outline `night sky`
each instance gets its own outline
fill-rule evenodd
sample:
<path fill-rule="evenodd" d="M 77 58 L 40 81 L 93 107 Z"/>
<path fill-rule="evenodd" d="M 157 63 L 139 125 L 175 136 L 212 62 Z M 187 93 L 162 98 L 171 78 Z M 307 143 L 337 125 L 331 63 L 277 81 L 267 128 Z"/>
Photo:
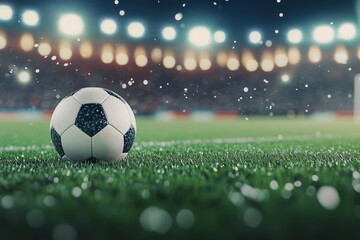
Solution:
<path fill-rule="evenodd" d="M 226 32 L 230 41 L 237 41 L 241 42 L 245 40 L 249 31 L 254 28 L 266 33 L 266 37 L 275 41 L 278 36 L 273 33 L 277 30 L 284 32 L 293 27 L 297 27 L 306 30 L 317 24 L 339 24 L 346 21 L 357 23 L 355 0 L 325 0 L 321 1 L 307 0 L 185 0 L 120 0 L 116 1 L 112 0 L 63 0 L 59 1 L 49 0 L 34 0 L 30 1 L 16 0 L 0 2 L 9 4 L 19 11 L 28 8 L 32 8 L 40 11 L 41 25 L 37 30 L 49 32 L 53 31 L 57 20 L 60 15 L 69 11 L 81 14 L 85 20 L 87 35 L 97 34 L 99 21 L 104 18 L 109 17 L 115 19 L 119 24 L 119 31 L 124 30 L 127 23 L 134 20 L 142 21 L 145 25 L 148 33 L 146 36 L 148 40 L 154 39 L 165 25 L 172 25 L 185 30 L 195 25 L 205 25 L 214 30 L 220 29 Z M 176 13 L 182 13 L 184 18 L 180 21 L 176 21 L 174 17 Z M 124 16 L 119 15 L 120 10 L 126 11 Z"/>

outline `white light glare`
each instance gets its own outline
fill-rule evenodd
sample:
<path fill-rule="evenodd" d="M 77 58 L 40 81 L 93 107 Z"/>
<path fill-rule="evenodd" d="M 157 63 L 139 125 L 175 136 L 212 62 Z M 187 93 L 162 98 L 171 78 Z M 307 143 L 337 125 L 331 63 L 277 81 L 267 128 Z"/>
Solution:
<path fill-rule="evenodd" d="M 253 44 L 259 44 L 261 41 L 262 37 L 260 32 L 258 31 L 252 31 L 249 35 L 249 41 Z"/>
<path fill-rule="evenodd" d="M 214 41 L 218 43 L 223 43 L 225 41 L 226 37 L 225 33 L 222 31 L 216 31 L 214 34 Z"/>
<path fill-rule="evenodd" d="M 62 16 L 59 21 L 59 28 L 61 32 L 67 35 L 71 36 L 75 36 L 79 35 L 83 32 L 84 26 L 83 21 L 80 16 L 79 16 L 75 14 L 70 13 Z"/>
<path fill-rule="evenodd" d="M 302 32 L 298 29 L 293 29 L 289 31 L 287 35 L 288 41 L 291 43 L 296 44 L 301 42 L 303 37 Z"/>
<path fill-rule="evenodd" d="M 22 15 L 22 20 L 24 23 L 25 24 L 29 26 L 36 26 L 38 24 L 39 20 L 39 16 L 37 12 L 32 10 L 29 10 L 25 11 Z"/>
<path fill-rule="evenodd" d="M 174 40 L 176 38 L 176 34 L 177 34 L 175 29 L 172 27 L 165 27 L 162 31 L 162 35 L 165 40 Z"/>
<path fill-rule="evenodd" d="M 288 83 L 290 80 L 290 76 L 287 74 L 283 74 L 281 77 L 281 81 L 284 83 Z"/>
<path fill-rule="evenodd" d="M 138 38 L 142 37 L 143 36 L 145 32 L 145 28 L 142 23 L 138 22 L 132 22 L 134 23 L 130 23 L 127 28 L 128 33 L 131 37 Z"/>
<path fill-rule="evenodd" d="M 211 34 L 210 31 L 208 28 L 201 26 L 200 26 L 192 28 L 189 32 L 188 37 L 189 42 L 194 45 L 200 47 L 204 47 L 210 44 L 212 36 L 211 38 Z"/>
<path fill-rule="evenodd" d="M 351 40 L 355 38 L 356 34 L 356 29 L 354 25 L 355 24 L 349 23 L 344 23 L 339 27 L 337 35 L 339 39 L 346 40 Z"/>
<path fill-rule="evenodd" d="M 24 70 L 23 70 L 19 72 L 17 76 L 18 81 L 22 84 L 26 84 L 30 82 L 31 78 L 31 76 L 29 72 L 30 71 Z"/>
<path fill-rule="evenodd" d="M 175 16 L 175 20 L 179 21 L 183 18 L 183 14 L 181 13 L 177 13 Z"/>
<path fill-rule="evenodd" d="M 111 35 L 115 33 L 117 29 L 117 26 L 114 20 L 110 19 L 106 19 L 101 22 L 100 27 L 101 30 L 104 34 Z"/>
<path fill-rule="evenodd" d="M 323 25 L 315 28 L 313 32 L 313 38 L 316 42 L 320 43 L 325 44 L 332 42 L 334 40 L 334 36 L 335 36 L 334 30 L 331 26 Z"/>
<path fill-rule="evenodd" d="M 11 19 L 13 15 L 13 11 L 11 7 L 7 5 L 0 5 L 0 20 L 2 20 L 7 21 Z"/>

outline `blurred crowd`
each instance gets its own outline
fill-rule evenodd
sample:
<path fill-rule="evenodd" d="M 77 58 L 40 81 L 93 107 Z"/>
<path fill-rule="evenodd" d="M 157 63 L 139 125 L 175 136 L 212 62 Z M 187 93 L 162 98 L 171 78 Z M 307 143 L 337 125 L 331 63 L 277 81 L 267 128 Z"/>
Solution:
<path fill-rule="evenodd" d="M 214 64 L 210 70 L 204 71 L 200 70 L 186 71 L 180 67 L 172 69 L 166 69 L 161 65 L 150 63 L 145 67 L 138 67 L 133 62 L 125 66 L 119 66 L 115 63 L 107 64 L 94 60 L 73 59 L 68 63 L 49 57 L 42 57 L 34 53 L 25 53 L 13 51 L 0 51 L 0 110 L 34 109 L 41 110 L 53 110 L 62 98 L 79 88 L 93 86 L 108 88 L 120 94 L 138 114 L 151 114 L 157 111 L 167 110 L 185 112 L 189 112 L 198 110 L 235 112 L 241 114 L 275 115 L 292 113 L 299 114 L 309 114 L 320 111 L 352 111 L 353 107 L 354 83 L 354 76 L 360 71 L 360 67 L 355 64 L 340 65 L 333 62 L 324 60 L 321 64 L 302 63 L 298 65 L 278 68 L 268 74 L 260 70 L 249 72 L 242 68 L 233 72 L 227 69 L 218 67 Z M 29 71 L 31 78 L 28 83 L 19 83 L 18 74 L 21 70 Z"/>

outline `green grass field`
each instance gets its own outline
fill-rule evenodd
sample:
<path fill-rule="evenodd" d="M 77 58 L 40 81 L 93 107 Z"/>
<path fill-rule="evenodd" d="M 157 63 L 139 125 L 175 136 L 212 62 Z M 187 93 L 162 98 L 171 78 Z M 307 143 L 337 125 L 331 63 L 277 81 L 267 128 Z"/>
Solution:
<path fill-rule="evenodd" d="M 139 118 L 136 142 L 126 160 L 114 163 L 74 164 L 61 161 L 50 143 L 48 122 L 0 122 L 0 239 L 184 239 L 188 238 L 215 239 L 245 239 L 249 238 L 272 239 L 358 239 L 360 222 L 360 124 L 352 120 L 318 121 L 311 119 L 257 118 L 198 122 L 194 121 L 179 121 L 165 122 Z"/>

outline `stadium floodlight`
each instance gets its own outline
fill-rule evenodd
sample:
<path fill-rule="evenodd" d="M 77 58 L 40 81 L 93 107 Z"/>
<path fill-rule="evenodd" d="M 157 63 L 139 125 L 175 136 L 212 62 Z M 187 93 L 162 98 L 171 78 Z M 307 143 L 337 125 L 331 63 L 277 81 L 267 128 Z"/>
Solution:
<path fill-rule="evenodd" d="M 302 34 L 301 30 L 297 29 L 291 29 L 287 34 L 287 38 L 290 43 L 296 44 L 301 42 L 303 38 L 303 34 Z"/>
<path fill-rule="evenodd" d="M 0 30 L 0 50 L 5 48 L 7 44 L 7 40 L 6 35 L 2 32 Z"/>
<path fill-rule="evenodd" d="M 39 44 L 38 47 L 38 53 L 42 56 L 47 56 L 51 53 L 52 49 L 50 44 L 46 42 L 43 42 Z"/>
<path fill-rule="evenodd" d="M 163 59 L 163 64 L 165 68 L 170 69 L 174 67 L 175 67 L 176 63 L 176 59 L 175 58 L 172 54 L 168 53 L 166 53 L 164 58 Z"/>
<path fill-rule="evenodd" d="M 7 21 L 11 19 L 13 15 L 13 11 L 11 7 L 7 5 L 2 5 L 4 4 L 0 5 L 0 20 Z"/>
<path fill-rule="evenodd" d="M 223 43 L 225 41 L 226 37 L 226 35 L 224 31 L 217 31 L 215 32 L 213 38 L 214 36 L 214 41 L 218 43 Z"/>
<path fill-rule="evenodd" d="M 126 52 L 118 52 L 116 55 L 116 59 L 115 59 L 117 64 L 121 66 L 126 65 L 128 63 L 129 59 L 129 57 Z"/>
<path fill-rule="evenodd" d="M 183 65 L 186 70 L 191 71 L 195 70 L 197 66 L 196 56 L 194 52 L 190 51 L 186 51 L 188 52 L 185 52 Z"/>
<path fill-rule="evenodd" d="M 351 40 L 355 38 L 356 34 L 356 29 L 354 25 L 355 24 L 349 23 L 345 23 L 341 25 L 340 26 L 338 29 L 337 36 L 339 39 L 346 40 Z"/>
<path fill-rule="evenodd" d="M 245 69 L 249 71 L 249 72 L 253 72 L 257 70 L 259 66 L 258 62 L 255 59 L 254 55 L 251 51 L 247 50 L 243 52 L 242 59 L 242 64 L 244 65 Z"/>
<path fill-rule="evenodd" d="M 199 60 L 199 68 L 204 71 L 209 70 L 211 68 L 212 64 L 211 59 L 210 61 L 210 56 L 206 53 L 202 53 L 201 55 L 200 53 Z"/>
<path fill-rule="evenodd" d="M 334 55 L 334 59 L 335 61 L 336 62 L 340 64 L 347 64 L 349 59 L 349 55 L 347 49 L 343 46 L 338 46 L 335 51 Z"/>
<path fill-rule="evenodd" d="M 84 27 L 84 24 L 82 18 L 78 15 L 71 13 L 69 13 L 62 16 L 59 21 L 59 28 L 61 32 L 67 35 L 72 36 L 76 36 L 80 35 L 83 31 Z"/>
<path fill-rule="evenodd" d="M 134 52 L 134 54 L 135 64 L 139 67 L 145 67 L 147 65 L 148 61 L 147 54 L 146 56 L 146 51 L 144 47 L 137 47 Z"/>
<path fill-rule="evenodd" d="M 155 63 L 159 63 L 161 62 L 163 57 L 163 53 L 161 49 L 157 47 L 155 48 L 151 51 L 151 60 Z"/>
<path fill-rule="evenodd" d="M 20 46 L 23 51 L 28 52 L 32 50 L 33 50 L 35 42 L 33 37 L 32 35 L 28 33 L 24 33 L 20 38 Z"/>
<path fill-rule="evenodd" d="M 71 59 L 71 58 L 73 54 L 72 47 L 71 48 L 71 43 L 65 40 L 64 40 L 60 42 L 59 49 L 59 56 L 61 59 L 66 61 Z"/>
<path fill-rule="evenodd" d="M 143 24 L 139 22 L 133 22 L 128 25 L 127 30 L 129 35 L 134 38 L 141 38 L 144 34 L 145 32 L 145 28 Z"/>
<path fill-rule="evenodd" d="M 246 70 L 250 71 L 248 72 L 253 72 L 257 70 L 259 66 L 258 62 L 254 59 L 250 59 L 246 61 L 244 65 L 245 65 Z"/>
<path fill-rule="evenodd" d="M 317 43 L 326 44 L 330 43 L 334 40 L 335 34 L 334 29 L 330 26 L 326 25 L 323 25 L 316 27 L 313 32 L 313 38 Z"/>
<path fill-rule="evenodd" d="M 261 69 L 265 72 L 269 72 L 273 71 L 274 67 L 275 67 L 275 63 L 274 62 L 272 53 L 268 51 L 265 51 L 262 55 L 262 59 L 260 63 L 260 65 Z"/>
<path fill-rule="evenodd" d="M 173 27 L 167 26 L 169 27 L 165 27 L 162 31 L 162 35 L 165 40 L 169 40 L 170 41 L 175 39 L 176 37 L 176 33 L 177 35 L 175 28 Z"/>
<path fill-rule="evenodd" d="M 25 25 L 30 26 L 34 26 L 38 25 L 39 21 L 39 16 L 37 12 L 33 10 L 26 10 L 22 15 L 22 20 Z"/>
<path fill-rule="evenodd" d="M 295 47 L 290 47 L 288 51 L 288 60 L 291 65 L 295 65 L 299 63 L 301 59 L 301 54 L 299 48 Z"/>
<path fill-rule="evenodd" d="M 250 31 L 249 37 L 249 41 L 253 44 L 260 44 L 262 39 L 262 36 L 260 32 L 255 30 L 251 32 Z"/>
<path fill-rule="evenodd" d="M 281 81 L 284 83 L 288 83 L 290 81 L 290 77 L 288 73 L 287 75 L 286 73 L 282 75 L 281 76 Z"/>
<path fill-rule="evenodd" d="M 190 43 L 198 47 L 204 47 L 210 44 L 212 36 L 211 35 L 210 31 L 207 27 L 201 26 L 196 26 L 198 27 L 194 27 L 189 31 L 188 35 L 188 39 Z"/>
<path fill-rule="evenodd" d="M 128 50 L 125 45 L 120 44 L 122 45 L 118 45 L 116 49 L 116 53 L 115 60 L 118 65 L 122 66 L 126 65 L 129 61 Z"/>
<path fill-rule="evenodd" d="M 274 59 L 275 65 L 278 67 L 283 67 L 287 66 L 288 62 L 289 62 L 288 60 L 288 56 L 285 50 L 286 49 L 281 48 L 277 48 L 279 49 L 276 49 Z"/>
<path fill-rule="evenodd" d="M 108 64 L 112 63 L 114 59 L 114 50 L 112 45 L 110 44 L 106 44 L 102 47 L 101 52 L 101 59 L 103 63 Z"/>
<path fill-rule="evenodd" d="M 85 41 L 81 43 L 80 47 L 79 51 L 80 49 L 80 54 L 82 58 L 87 59 L 91 57 L 93 53 L 93 48 L 92 44 L 88 41 Z"/>
<path fill-rule="evenodd" d="M 240 65 L 240 62 L 236 53 L 231 53 L 227 59 L 227 63 L 226 64 L 227 68 L 231 71 L 235 71 L 239 69 Z"/>
<path fill-rule="evenodd" d="M 313 63 L 318 63 L 320 62 L 322 58 L 322 54 L 321 49 L 317 46 L 311 46 L 308 51 L 308 57 L 310 62 Z"/>
<path fill-rule="evenodd" d="M 100 27 L 101 31 L 105 34 L 107 35 L 111 35 L 115 33 L 117 29 L 117 25 L 115 21 L 111 19 L 105 19 L 101 22 Z"/>
<path fill-rule="evenodd" d="M 17 75 L 17 80 L 22 84 L 28 84 L 31 80 L 31 75 L 28 70 L 21 70 Z"/>
<path fill-rule="evenodd" d="M 209 70 L 211 68 L 212 64 L 210 59 L 208 58 L 202 58 L 201 60 L 200 58 L 199 65 L 200 69 L 204 71 Z"/>
<path fill-rule="evenodd" d="M 222 51 L 221 51 L 217 54 L 216 59 L 217 64 L 221 67 L 226 67 L 227 63 L 227 61 L 228 57 L 226 52 Z"/>
<path fill-rule="evenodd" d="M 195 59 L 193 58 L 186 58 L 184 61 L 184 66 L 186 70 L 191 71 L 195 70 L 197 66 L 197 63 Z"/>

